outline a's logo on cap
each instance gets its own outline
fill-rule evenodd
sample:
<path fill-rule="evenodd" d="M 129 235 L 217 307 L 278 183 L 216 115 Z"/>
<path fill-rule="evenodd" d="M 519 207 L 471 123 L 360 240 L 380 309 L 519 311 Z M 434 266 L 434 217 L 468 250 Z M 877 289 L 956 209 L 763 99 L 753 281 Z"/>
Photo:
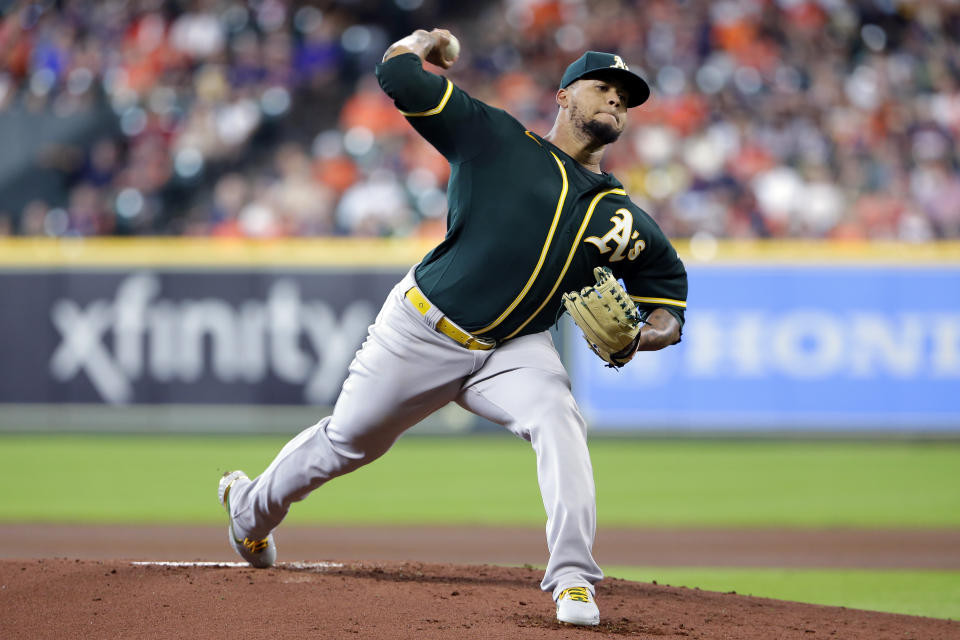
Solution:
<path fill-rule="evenodd" d="M 629 70 L 628 66 L 622 60 L 619 55 L 614 55 L 614 64 L 610 65 L 612 68 L 616 68 L 625 70 Z"/>

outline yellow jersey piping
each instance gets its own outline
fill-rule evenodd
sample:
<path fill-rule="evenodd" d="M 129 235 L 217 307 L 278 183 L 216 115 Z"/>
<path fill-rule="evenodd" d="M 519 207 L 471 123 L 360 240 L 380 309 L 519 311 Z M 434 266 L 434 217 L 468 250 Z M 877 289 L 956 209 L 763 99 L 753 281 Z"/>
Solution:
<path fill-rule="evenodd" d="M 604 196 L 612 194 L 626 195 L 625 190 L 617 188 L 598 193 L 591 202 L 588 208 L 583 221 L 578 231 L 576 238 L 573 243 L 561 272 L 551 290 L 540 305 L 529 318 L 510 334 L 503 339 L 509 339 L 513 337 L 518 333 L 538 315 L 550 300 L 559 286 L 567 271 L 597 204 Z"/>
<path fill-rule="evenodd" d="M 633 296 L 631 295 L 630 297 L 634 302 L 650 304 L 665 304 L 671 306 L 675 306 L 683 308 L 686 308 L 687 304 L 685 301 L 665 298 L 653 297 L 647 297 Z"/>
<path fill-rule="evenodd" d="M 419 112 L 410 112 L 400 111 L 401 114 L 406 117 L 419 117 L 430 116 L 438 114 L 443 110 L 449 99 L 452 93 L 453 85 L 449 79 L 445 79 L 447 83 L 445 92 L 439 104 L 432 109 Z"/>
<path fill-rule="evenodd" d="M 538 262 L 532 274 L 518 296 L 494 322 L 483 328 L 472 332 L 476 335 L 484 333 L 500 325 L 519 304 L 532 287 L 546 259 L 547 254 L 559 222 L 568 189 L 568 179 L 563 164 L 557 156 L 551 150 L 550 154 L 556 162 L 560 171 L 562 179 L 562 188 L 555 212 L 545 243 L 542 248 Z"/>
<path fill-rule="evenodd" d="M 536 142 L 538 145 L 542 147 L 542 145 L 538 139 L 528 130 L 525 130 L 525 135 L 526 135 Z"/>

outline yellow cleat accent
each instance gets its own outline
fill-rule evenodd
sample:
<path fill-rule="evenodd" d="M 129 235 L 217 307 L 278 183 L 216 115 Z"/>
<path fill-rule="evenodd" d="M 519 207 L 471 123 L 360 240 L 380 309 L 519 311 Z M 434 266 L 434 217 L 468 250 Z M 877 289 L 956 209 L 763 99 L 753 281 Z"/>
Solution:
<path fill-rule="evenodd" d="M 595 626 L 599 624 L 599 611 L 591 593 L 587 587 L 572 587 L 562 590 L 556 601 L 557 607 L 557 622 L 582 626 Z"/>

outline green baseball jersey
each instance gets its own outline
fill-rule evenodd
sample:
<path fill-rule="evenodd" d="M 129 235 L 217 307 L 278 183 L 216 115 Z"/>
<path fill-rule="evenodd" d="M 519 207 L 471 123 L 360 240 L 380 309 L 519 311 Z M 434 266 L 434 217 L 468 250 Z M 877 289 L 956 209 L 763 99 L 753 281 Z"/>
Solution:
<path fill-rule="evenodd" d="M 427 72 L 416 54 L 401 54 L 377 66 L 376 73 L 381 86 L 420 135 L 430 142 L 450 162 L 448 229 L 445 239 L 423 259 L 414 272 L 422 292 L 452 320 L 475 335 L 503 340 L 548 329 L 562 311 L 562 294 L 594 283 L 593 267 L 607 265 L 624 284 L 641 311 L 664 307 L 683 323 L 687 291 L 686 271 L 674 248 L 651 217 L 630 200 L 620 182 L 608 173 L 594 174 L 548 141 L 531 132 L 509 114 L 475 99 L 443 77 Z"/>

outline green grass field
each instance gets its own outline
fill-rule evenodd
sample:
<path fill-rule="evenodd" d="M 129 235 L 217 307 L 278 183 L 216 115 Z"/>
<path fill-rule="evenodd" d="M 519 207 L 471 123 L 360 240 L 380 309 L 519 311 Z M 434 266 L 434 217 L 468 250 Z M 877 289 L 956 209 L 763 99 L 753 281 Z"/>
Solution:
<path fill-rule="evenodd" d="M 727 592 L 834 606 L 954 619 L 960 618 L 960 571 L 885 570 L 749 568 L 710 567 L 706 568 L 670 567 L 606 567 L 605 572 L 611 577 L 676 586 L 698 587 L 705 590 Z"/>
<path fill-rule="evenodd" d="M 960 528 L 960 442 L 673 441 L 594 438 L 591 447 L 598 488 L 599 526 L 759 527 Z M 54 436 L 0 436 L 0 522 L 164 523 L 222 523 L 222 516 L 212 497 L 217 477 L 225 469 L 244 468 L 252 475 L 261 472 L 286 440 L 272 437 Z M 536 484 L 533 454 L 526 443 L 510 437 L 480 436 L 468 438 L 404 437 L 389 454 L 359 472 L 334 481 L 295 508 L 287 522 L 355 524 L 425 523 L 525 525 L 542 527 L 544 515 Z M 851 571 L 703 569 L 608 567 L 609 575 L 780 598 L 960 619 L 960 571 Z"/>
<path fill-rule="evenodd" d="M 960 443 L 741 441 L 652 441 L 596 438 L 591 444 L 601 525 L 723 527 L 761 526 L 818 527 L 960 527 Z M 0 520 L 55 522 L 184 523 L 220 522 L 222 514 L 210 503 L 217 477 L 222 471 L 241 467 L 253 476 L 264 469 L 286 440 L 274 437 L 0 436 Z M 480 436 L 467 439 L 414 437 L 403 438 L 391 452 L 361 471 L 336 480 L 297 507 L 289 521 L 301 523 L 468 523 L 541 525 L 544 516 L 536 483 L 533 453 L 525 442 L 511 437 Z"/>

